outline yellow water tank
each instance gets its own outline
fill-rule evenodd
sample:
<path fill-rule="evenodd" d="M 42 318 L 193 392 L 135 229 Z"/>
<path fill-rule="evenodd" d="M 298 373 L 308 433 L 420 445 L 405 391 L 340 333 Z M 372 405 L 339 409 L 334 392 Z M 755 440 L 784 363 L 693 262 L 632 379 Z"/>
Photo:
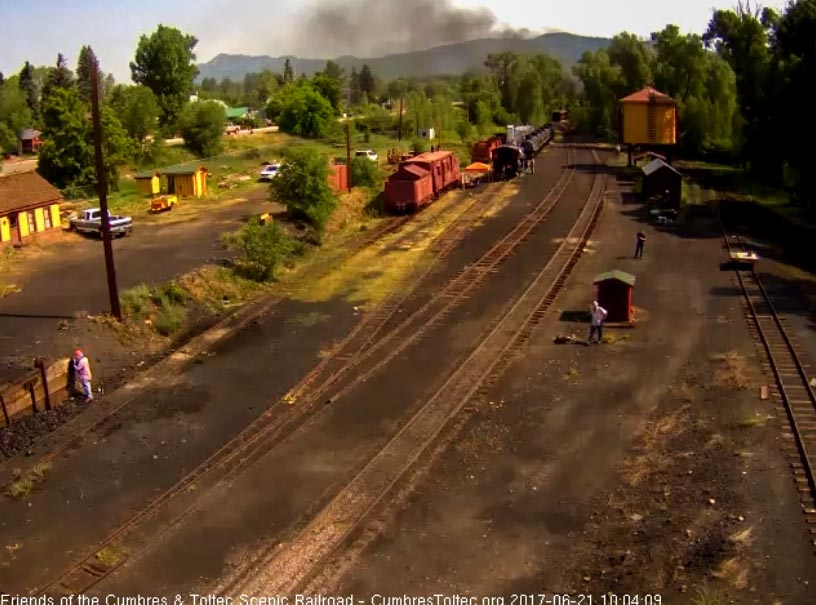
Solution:
<path fill-rule="evenodd" d="M 621 142 L 627 144 L 643 144 L 672 145 L 676 144 L 676 119 L 677 109 L 675 100 L 651 87 L 647 87 L 620 100 L 620 122 Z"/>

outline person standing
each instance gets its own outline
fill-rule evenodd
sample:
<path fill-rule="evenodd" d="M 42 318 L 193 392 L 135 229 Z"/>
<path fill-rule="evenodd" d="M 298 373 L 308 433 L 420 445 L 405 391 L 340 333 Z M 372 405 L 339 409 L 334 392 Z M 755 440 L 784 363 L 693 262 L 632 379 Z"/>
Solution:
<path fill-rule="evenodd" d="M 587 345 L 592 344 L 593 336 L 597 333 L 597 341 L 600 345 L 603 337 L 603 323 L 608 314 L 605 308 L 601 307 L 597 301 L 593 301 L 591 308 L 591 323 L 588 341 L 587 340 Z"/>
<path fill-rule="evenodd" d="M 530 170 L 531 174 L 535 174 L 535 158 L 530 158 L 529 163 Z"/>
<path fill-rule="evenodd" d="M 93 401 L 93 396 L 91 382 L 92 376 L 89 361 L 85 356 L 81 350 L 78 349 L 74 352 L 73 365 L 75 372 L 75 376 L 79 379 L 85 399 L 86 403 Z"/>
<path fill-rule="evenodd" d="M 637 234 L 636 239 L 636 248 L 634 258 L 638 259 L 643 257 L 643 253 L 646 237 L 644 232 L 640 229 Z"/>

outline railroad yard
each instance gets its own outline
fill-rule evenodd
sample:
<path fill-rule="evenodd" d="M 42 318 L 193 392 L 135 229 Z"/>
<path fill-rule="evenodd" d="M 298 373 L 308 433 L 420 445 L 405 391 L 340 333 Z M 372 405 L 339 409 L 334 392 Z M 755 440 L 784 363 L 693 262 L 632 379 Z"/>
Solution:
<path fill-rule="evenodd" d="M 460 197 L 457 212 L 428 242 L 431 260 L 400 278 L 382 302 L 363 311 L 344 300 L 259 302 L 97 403 L 22 453 L 0 463 L 0 478 L 6 487 L 22 473 L 40 473 L 41 479 L 25 498 L 2 497 L 0 585 L 4 593 L 24 595 L 223 595 L 468 595 L 639 595 L 640 602 L 713 603 L 721 592 L 738 603 L 810 603 L 816 598 L 811 477 L 802 457 L 816 426 L 806 373 L 814 340 L 808 323 L 799 317 L 777 320 L 771 307 L 796 311 L 788 291 L 775 286 L 768 302 L 758 283 L 775 281 L 781 264 L 739 272 L 725 265 L 730 248 L 763 249 L 736 221 L 711 212 L 674 229 L 654 226 L 630 200 L 632 182 L 609 163 L 611 151 L 569 139 L 539 156 L 536 172 L 513 181 L 512 196 L 499 204 L 510 183 L 499 183 L 475 197 Z M 594 277 L 613 268 L 636 275 L 634 326 L 607 326 L 603 344 L 584 347 Z M 432 207 L 366 239 L 371 250 L 410 249 L 441 217 Z M 648 234 L 644 259 L 631 259 L 637 229 Z M 581 343 L 555 344 L 565 334 Z M 331 321 L 300 321 L 318 315 Z"/>

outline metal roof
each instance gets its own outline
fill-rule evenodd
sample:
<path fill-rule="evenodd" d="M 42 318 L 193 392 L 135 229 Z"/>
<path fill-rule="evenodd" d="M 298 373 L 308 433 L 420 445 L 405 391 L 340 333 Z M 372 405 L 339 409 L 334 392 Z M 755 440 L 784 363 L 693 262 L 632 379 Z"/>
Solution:
<path fill-rule="evenodd" d="M 592 284 L 598 284 L 598 283 L 610 280 L 615 280 L 620 281 L 634 287 L 636 280 L 635 276 L 619 270 L 611 270 L 595 277 Z"/>
<path fill-rule="evenodd" d="M 655 103 L 662 104 L 675 104 L 675 100 L 663 93 L 651 87 L 647 86 L 641 90 L 631 94 L 618 100 L 623 103 L 648 103 L 653 100 Z"/>
<path fill-rule="evenodd" d="M 642 167 L 642 171 L 644 175 L 648 176 L 659 170 L 666 168 L 678 175 L 682 175 L 679 171 L 664 161 L 660 159 L 655 159 Z"/>
<path fill-rule="evenodd" d="M 41 132 L 38 130 L 29 128 L 23 130 L 18 133 L 18 139 L 25 141 L 26 140 L 33 140 L 41 136 Z"/>
<path fill-rule="evenodd" d="M 146 179 L 152 179 L 153 177 L 160 176 L 160 171 L 156 170 L 151 170 L 149 171 L 145 171 L 134 174 L 133 178 L 137 180 Z"/>
<path fill-rule="evenodd" d="M 402 164 L 399 169 L 393 176 L 401 174 L 405 177 L 405 172 L 417 178 L 421 178 L 426 176 L 431 173 L 423 167 L 407 162 Z"/>
<path fill-rule="evenodd" d="M 207 172 L 206 167 L 202 166 L 176 166 L 176 167 L 163 168 L 160 172 L 166 175 L 189 175 L 195 173 L 198 169 Z"/>
<path fill-rule="evenodd" d="M 240 118 L 249 112 L 249 107 L 237 107 L 235 108 L 226 108 L 226 114 L 227 118 Z"/>

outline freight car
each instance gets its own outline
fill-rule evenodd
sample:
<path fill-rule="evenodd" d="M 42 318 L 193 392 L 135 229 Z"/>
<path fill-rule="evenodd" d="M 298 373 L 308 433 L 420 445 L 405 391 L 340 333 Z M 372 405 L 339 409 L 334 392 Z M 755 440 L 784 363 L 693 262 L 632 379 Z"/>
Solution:
<path fill-rule="evenodd" d="M 492 155 L 493 174 L 498 178 L 511 178 L 519 174 L 520 162 L 523 156 L 523 152 L 520 147 L 513 145 L 503 145 L 493 150 Z"/>
<path fill-rule="evenodd" d="M 460 179 L 459 162 L 456 155 L 449 151 L 438 151 L 422 154 L 401 162 L 397 171 L 389 177 L 385 184 L 385 202 L 388 209 L 395 212 L 414 211 L 426 205 L 450 188 L 458 184 Z"/>
<path fill-rule="evenodd" d="M 497 135 L 475 143 L 472 148 L 471 158 L 471 162 L 479 162 L 490 163 L 492 158 L 491 154 L 493 150 L 503 144 L 503 141 Z"/>

